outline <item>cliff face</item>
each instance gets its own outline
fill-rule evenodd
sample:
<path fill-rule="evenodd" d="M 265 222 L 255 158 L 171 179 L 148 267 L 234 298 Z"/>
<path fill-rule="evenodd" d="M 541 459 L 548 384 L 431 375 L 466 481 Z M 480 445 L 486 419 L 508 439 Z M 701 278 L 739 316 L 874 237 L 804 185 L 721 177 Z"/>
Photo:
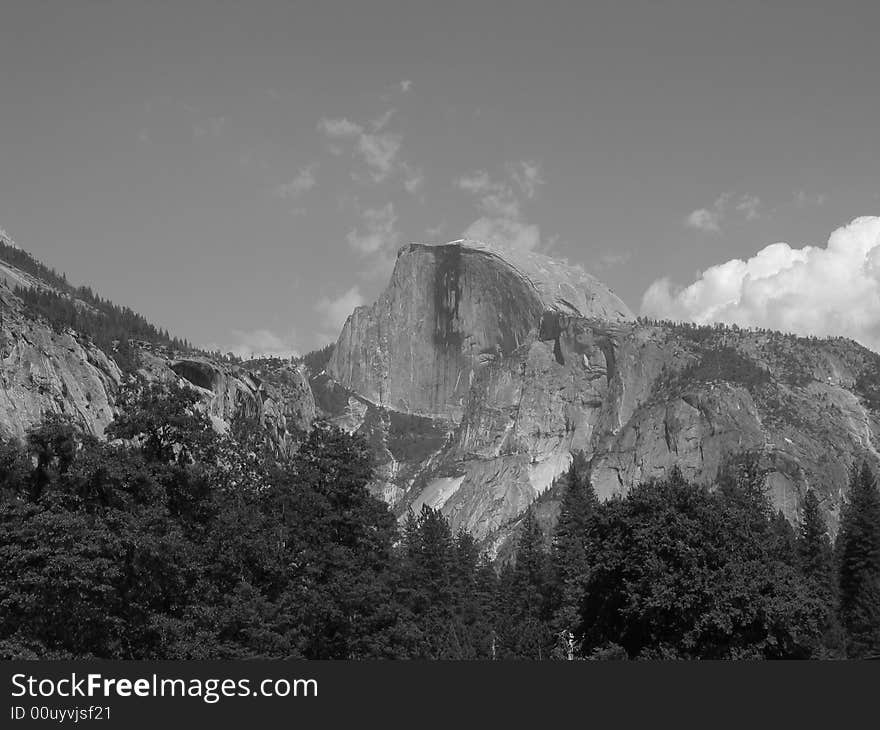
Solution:
<path fill-rule="evenodd" d="M 116 364 L 97 348 L 69 333 L 58 333 L 39 320 L 28 316 L 21 304 L 4 282 L 0 282 L 0 438 L 22 437 L 30 426 L 40 421 L 45 411 L 70 414 L 90 432 L 100 436 L 113 417 L 112 398 L 121 379 L 121 374 Z"/>
<path fill-rule="evenodd" d="M 545 310 L 615 319 L 633 318 L 626 305 L 602 284 L 580 270 L 538 255 L 520 255 L 515 261 L 480 243 L 457 242 L 440 246 L 413 244 L 401 249 L 390 283 L 383 296 L 373 306 L 358 308 L 346 323 L 328 367 L 329 375 L 339 383 L 373 403 L 411 414 L 461 419 L 475 375 L 488 363 L 508 357 L 524 344 Z"/>
<path fill-rule="evenodd" d="M 70 330 L 59 332 L 41 318 L 33 315 L 10 289 L 8 282 L 20 285 L 29 276 L 6 264 L 6 277 L 0 277 L 0 438 L 21 437 L 48 412 L 67 414 L 88 432 L 100 437 L 115 414 L 115 400 L 123 376 L 116 362 L 85 338 Z M 224 430 L 232 419 L 239 414 L 258 421 L 267 429 L 277 448 L 286 449 L 297 434 L 309 428 L 315 416 L 315 404 L 306 378 L 301 371 L 286 363 L 261 363 L 237 366 L 196 357 L 181 359 L 165 349 L 138 342 L 139 373 L 145 378 L 165 382 L 185 382 L 200 391 L 205 409 L 218 430 Z"/>
<path fill-rule="evenodd" d="M 359 308 L 347 322 L 326 373 L 313 381 L 320 411 L 344 427 L 364 434 L 374 446 L 380 466 L 376 489 L 401 515 L 424 504 L 442 509 L 456 528 L 467 528 L 494 550 L 503 549 L 518 518 L 569 464 L 572 451 L 584 450 L 591 461 L 593 482 L 601 498 L 625 491 L 641 481 L 665 475 L 677 464 L 687 478 L 710 483 L 726 455 L 748 450 L 761 453 L 774 503 L 793 520 L 808 486 L 817 489 L 832 530 L 836 528 L 848 468 L 857 458 L 877 458 L 880 357 L 849 341 L 801 339 L 774 333 L 638 323 L 612 292 L 584 273 L 540 256 L 518 260 L 469 241 L 441 246 L 412 245 L 401 250 L 389 287 L 374 306 Z M 548 491 L 541 502 L 558 498 Z"/>

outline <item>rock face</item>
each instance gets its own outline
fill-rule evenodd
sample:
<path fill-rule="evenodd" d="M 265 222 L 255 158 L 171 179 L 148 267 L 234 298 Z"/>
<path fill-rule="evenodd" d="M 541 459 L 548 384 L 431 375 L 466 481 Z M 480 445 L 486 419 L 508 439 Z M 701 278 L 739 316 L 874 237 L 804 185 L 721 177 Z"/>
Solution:
<path fill-rule="evenodd" d="M 117 365 L 99 349 L 69 333 L 58 333 L 41 321 L 28 316 L 20 302 L 4 283 L 0 282 L 0 397 L 0 438 L 22 437 L 30 426 L 40 421 L 46 412 L 66 413 L 72 416 L 91 433 L 101 436 L 105 427 L 113 418 L 113 396 L 122 377 Z"/>
<path fill-rule="evenodd" d="M 463 241 L 442 245 L 411 244 L 400 251 L 391 281 L 383 296 L 371 307 L 359 307 L 347 321 L 329 365 L 329 375 L 345 387 L 373 403 L 408 413 L 459 420 L 464 412 L 466 400 L 476 374 L 489 362 L 507 358 L 524 344 L 544 312 L 563 312 L 612 320 L 633 318 L 626 305 L 602 284 L 584 272 L 536 254 L 504 255 L 482 243 Z"/>
<path fill-rule="evenodd" d="M 30 276 L 4 263 L 5 276 L 0 279 L 0 438 L 20 438 L 49 411 L 69 415 L 88 432 L 100 437 L 115 414 L 115 399 L 123 377 L 116 363 L 86 338 L 72 331 L 58 332 L 42 319 L 34 316 L 12 292 L 7 282 L 20 285 Z M 192 357 L 181 359 L 171 352 L 145 343 L 136 343 L 141 375 L 149 380 L 165 382 L 186 382 L 201 393 L 204 407 L 218 430 L 225 430 L 233 418 L 240 415 L 257 421 L 267 429 L 278 450 L 288 449 L 293 438 L 310 427 L 315 417 L 315 404 L 307 379 L 301 370 L 285 362 L 260 361 L 241 366 L 214 362 L 206 358 Z"/>
<path fill-rule="evenodd" d="M 251 363 L 246 366 L 221 365 L 206 358 L 168 360 L 167 366 L 172 372 L 203 393 L 207 410 L 219 431 L 239 416 L 258 422 L 268 433 L 272 442 L 279 451 L 287 451 L 292 439 L 309 430 L 315 418 L 315 402 L 306 377 L 301 370 L 281 361 Z"/>
<path fill-rule="evenodd" d="M 380 463 L 376 489 L 400 515 L 426 504 L 443 510 L 455 529 L 466 528 L 493 550 L 503 550 L 518 519 L 530 504 L 559 498 L 547 489 L 570 462 L 572 451 L 583 450 L 591 461 L 593 484 L 604 499 L 679 467 L 687 478 L 711 483 L 725 457 L 745 450 L 758 451 L 768 471 L 768 485 L 776 505 L 794 520 L 807 487 L 816 488 L 832 529 L 836 528 L 848 467 L 863 456 L 878 462 L 876 447 L 880 426 L 880 357 L 849 341 L 804 339 L 773 333 L 638 322 L 612 292 L 584 272 L 540 256 L 515 257 L 474 242 L 461 241 L 441 246 L 410 245 L 401 249 L 389 287 L 374 305 L 357 309 L 347 322 L 325 373 L 312 379 L 320 413 L 369 438 Z"/>

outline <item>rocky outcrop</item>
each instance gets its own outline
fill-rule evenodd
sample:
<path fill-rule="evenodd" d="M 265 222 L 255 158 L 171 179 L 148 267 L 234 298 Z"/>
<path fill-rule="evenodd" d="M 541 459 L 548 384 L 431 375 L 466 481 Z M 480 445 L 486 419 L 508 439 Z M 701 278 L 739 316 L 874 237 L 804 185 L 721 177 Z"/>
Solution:
<path fill-rule="evenodd" d="M 282 361 L 250 363 L 247 367 L 216 363 L 206 358 L 187 358 L 168 361 L 167 366 L 175 374 L 203 393 L 207 411 L 218 429 L 222 430 L 237 417 L 243 417 L 257 423 L 268 432 L 271 441 L 279 451 L 287 451 L 293 440 L 308 430 L 315 418 L 315 403 L 307 378 L 300 369 Z"/>
<path fill-rule="evenodd" d="M 379 466 L 376 489 L 401 515 L 424 504 L 443 510 L 455 529 L 467 528 L 493 550 L 502 550 L 522 512 L 538 498 L 544 514 L 554 515 L 552 481 L 567 467 L 573 451 L 584 451 L 591 462 L 593 482 L 601 498 L 622 493 L 641 481 L 663 477 L 675 466 L 692 480 L 711 483 L 727 455 L 747 450 L 761 453 L 774 503 L 794 520 L 807 487 L 817 489 L 832 530 L 836 528 L 849 465 L 863 457 L 877 461 L 880 398 L 871 388 L 880 386 L 880 357 L 849 341 L 804 339 L 773 333 L 635 322 L 626 307 L 609 290 L 578 269 L 538 256 L 515 257 L 472 242 L 456 242 L 442 246 L 409 245 L 401 250 L 388 288 L 374 305 L 357 309 L 346 323 L 326 373 L 312 382 L 321 412 L 349 430 L 364 434 L 374 446 Z"/>
<path fill-rule="evenodd" d="M 442 245 L 412 244 L 401 249 L 388 289 L 373 306 L 358 308 L 346 322 L 327 370 L 334 380 L 374 404 L 403 412 L 433 417 L 461 419 L 472 383 L 482 367 L 510 356 L 526 343 L 545 312 L 563 312 L 612 320 L 633 318 L 626 305 L 601 283 L 579 269 L 536 254 L 505 255 L 483 244 L 463 241 Z"/>
<path fill-rule="evenodd" d="M 13 293 L 6 281 L 0 280 L 0 438 L 20 438 L 48 412 L 67 414 L 86 431 L 100 437 L 115 415 L 115 401 L 123 377 L 116 362 L 84 337 L 70 330 L 58 331 L 39 317 L 33 315 Z M 287 450 L 298 435 L 309 428 L 315 417 L 315 403 L 306 377 L 301 370 L 284 361 L 262 361 L 238 365 L 214 362 L 204 357 L 186 357 L 146 343 L 132 343 L 136 347 L 140 375 L 151 381 L 186 383 L 201 393 L 204 407 L 218 431 L 224 431 L 233 419 L 240 416 L 255 420 L 267 430 L 276 449 Z M 20 283 L 24 275 L 6 263 L 12 281 Z"/>
<path fill-rule="evenodd" d="M 105 427 L 113 419 L 113 398 L 121 378 L 119 368 L 102 351 L 70 332 L 58 333 L 40 320 L 28 316 L 20 302 L 4 283 L 0 281 L 0 438 L 21 438 L 30 426 L 40 421 L 47 412 L 63 413 L 71 416 L 89 432 L 101 437 Z"/>

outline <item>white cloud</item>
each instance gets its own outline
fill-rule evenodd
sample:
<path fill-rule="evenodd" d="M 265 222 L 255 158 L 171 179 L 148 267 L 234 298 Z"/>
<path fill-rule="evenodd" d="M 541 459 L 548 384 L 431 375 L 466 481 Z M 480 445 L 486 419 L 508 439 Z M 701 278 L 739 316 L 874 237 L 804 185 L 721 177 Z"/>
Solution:
<path fill-rule="evenodd" d="M 748 221 L 758 218 L 760 214 L 761 201 L 758 197 L 750 194 L 744 194 L 735 199 L 732 193 L 725 192 L 721 194 L 710 207 L 697 209 L 691 212 L 684 220 L 684 226 L 708 233 L 720 233 L 722 224 L 729 216 L 731 207 Z"/>
<path fill-rule="evenodd" d="M 685 226 L 706 232 L 712 232 L 716 233 L 720 232 L 720 214 L 715 211 L 703 208 L 695 210 L 688 215 L 685 222 Z"/>
<path fill-rule="evenodd" d="M 527 197 L 532 199 L 535 195 L 538 187 L 544 183 L 539 166 L 536 162 L 522 161 L 515 164 L 509 162 L 508 167 L 509 174 Z"/>
<path fill-rule="evenodd" d="M 361 134 L 357 143 L 357 149 L 370 169 L 374 181 L 381 182 L 385 180 L 393 170 L 395 161 L 401 147 L 402 139 L 399 135 L 387 133 L 379 134 Z"/>
<path fill-rule="evenodd" d="M 361 211 L 362 226 L 350 230 L 347 236 L 347 240 L 350 246 L 363 255 L 376 254 L 396 247 L 400 239 L 400 235 L 396 230 L 397 217 L 394 211 L 393 203 L 389 203 L 380 208 L 369 208 Z"/>
<path fill-rule="evenodd" d="M 530 198 L 534 196 L 539 185 L 543 183 L 538 165 L 532 162 L 507 163 L 505 167 L 509 180 L 494 180 L 486 170 L 479 170 L 459 178 L 454 182 L 457 187 L 477 198 L 477 206 L 483 215 L 466 228 L 463 235 L 468 238 L 484 240 L 514 249 L 529 250 L 537 248 L 541 243 L 540 228 L 536 225 L 528 223 L 523 214 L 520 195 Z"/>
<path fill-rule="evenodd" d="M 400 82 L 400 89 L 402 93 L 408 92 L 412 87 L 412 81 L 408 80 L 404 80 Z"/>
<path fill-rule="evenodd" d="M 746 220 L 753 220 L 759 217 L 759 210 L 761 203 L 760 199 L 756 196 L 747 194 L 742 196 L 736 204 L 736 210 L 740 212 L 745 216 Z"/>
<path fill-rule="evenodd" d="M 492 180 L 486 171 L 481 170 L 462 177 L 456 181 L 456 185 L 462 190 L 478 197 L 478 206 L 488 217 L 511 219 L 519 219 L 521 215 L 521 207 L 515 191 L 509 183 Z"/>
<path fill-rule="evenodd" d="M 273 190 L 276 197 L 287 200 L 293 200 L 299 197 L 304 193 L 311 189 L 316 185 L 315 170 L 317 166 L 315 163 L 299 169 L 297 174 L 291 181 L 279 185 Z"/>
<path fill-rule="evenodd" d="M 354 149 L 367 166 L 374 182 L 383 182 L 395 169 L 396 161 L 402 142 L 402 137 L 396 134 L 378 131 L 386 126 L 394 112 L 393 108 L 373 122 L 371 132 L 367 132 L 361 125 L 344 118 L 322 118 L 318 125 L 319 131 L 329 138 L 335 140 L 351 140 L 354 144 Z M 331 145 L 331 151 L 335 154 L 340 154 L 342 150 L 338 145 Z"/>
<path fill-rule="evenodd" d="M 707 269 L 695 282 L 684 288 L 673 287 L 668 279 L 656 280 L 643 295 L 641 310 L 648 316 L 706 323 L 715 321 L 823 336 L 843 335 L 852 338 L 880 352 L 880 217 L 860 217 L 832 233 L 826 247 L 808 246 L 793 249 L 788 243 L 775 243 L 767 246 L 746 261 L 734 259 Z"/>
<path fill-rule="evenodd" d="M 209 345 L 207 349 L 216 349 L 226 352 L 232 352 L 238 356 L 246 359 L 252 357 L 268 357 L 272 356 L 286 358 L 300 354 L 299 348 L 297 347 L 295 333 L 291 332 L 285 335 L 279 334 L 269 329 L 261 328 L 250 331 L 233 330 L 231 334 L 233 342 L 224 346 Z"/>
<path fill-rule="evenodd" d="M 465 231 L 463 237 L 470 239 L 496 243 L 513 250 L 527 251 L 536 249 L 541 242 L 539 226 L 512 219 L 483 217 L 471 224 Z"/>
<path fill-rule="evenodd" d="M 347 318 L 355 308 L 364 304 L 364 299 L 358 287 L 355 286 L 335 298 L 323 298 L 318 301 L 315 308 L 322 317 L 322 324 L 335 335 L 339 333 Z"/>
<path fill-rule="evenodd" d="M 363 133 L 363 128 L 359 125 L 344 118 L 322 118 L 319 122 L 318 129 L 327 136 L 333 138 L 347 138 L 356 137 Z"/>
<path fill-rule="evenodd" d="M 455 181 L 456 186 L 467 192 L 475 194 L 483 194 L 491 190 L 495 189 L 499 186 L 491 181 L 488 174 L 485 170 L 481 170 L 462 177 Z"/>

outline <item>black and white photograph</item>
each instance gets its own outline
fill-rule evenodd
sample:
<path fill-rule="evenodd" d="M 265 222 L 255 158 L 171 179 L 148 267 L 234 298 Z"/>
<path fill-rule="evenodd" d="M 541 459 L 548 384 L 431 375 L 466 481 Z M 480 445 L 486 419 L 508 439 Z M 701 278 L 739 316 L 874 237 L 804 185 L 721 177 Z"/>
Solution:
<path fill-rule="evenodd" d="M 340 660 L 473 661 L 486 676 L 513 660 L 597 672 L 595 663 L 880 659 L 880 5 L 874 2 L 623 0 L 618 2 L 191 0 L 1 0 L 0 34 L 0 658 L 6 662 L 131 662 L 288 660 Z"/>

